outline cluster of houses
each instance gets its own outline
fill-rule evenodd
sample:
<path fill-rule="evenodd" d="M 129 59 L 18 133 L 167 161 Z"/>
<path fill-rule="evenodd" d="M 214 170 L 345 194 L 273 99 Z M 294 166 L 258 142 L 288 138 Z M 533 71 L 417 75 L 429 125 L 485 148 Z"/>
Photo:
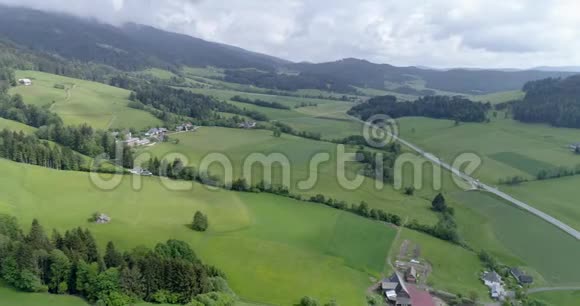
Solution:
<path fill-rule="evenodd" d="M 156 142 L 161 142 L 165 140 L 169 131 L 167 128 L 152 128 L 143 134 L 146 137 L 137 137 L 133 136 L 131 132 L 127 132 L 123 134 L 116 132 L 112 133 L 113 136 L 119 139 L 123 143 L 130 147 L 144 146 L 153 144 Z M 200 127 L 188 122 L 177 126 L 176 129 L 177 132 L 190 131 L 196 131 Z"/>
<path fill-rule="evenodd" d="M 404 279 L 400 272 L 396 272 L 391 276 L 381 282 L 380 289 L 389 305 L 400 306 L 434 306 L 435 304 L 433 298 L 428 292 L 420 290 L 413 284 L 417 279 L 416 270 L 413 276 L 412 266 L 405 274 Z"/>
<path fill-rule="evenodd" d="M 486 271 L 482 274 L 482 279 L 485 285 L 490 289 L 490 293 L 491 297 L 498 300 L 502 300 L 506 297 L 507 293 L 504 287 L 503 282 L 501 276 L 497 272 L 493 271 L 490 272 Z M 510 273 L 516 280 L 520 285 L 531 285 L 533 282 L 533 277 L 526 274 L 521 270 L 515 267 L 510 269 Z"/>
<path fill-rule="evenodd" d="M 32 85 L 32 81 L 30 79 L 26 78 L 21 78 L 23 79 L 18 79 L 18 83 L 21 85 L 25 86 L 29 86 Z"/>
<path fill-rule="evenodd" d="M 124 139 L 122 142 L 128 146 L 130 147 L 143 146 L 151 144 L 151 140 L 149 138 L 145 138 L 133 137 L 132 133 L 128 131 L 128 133 L 124 135 Z"/>

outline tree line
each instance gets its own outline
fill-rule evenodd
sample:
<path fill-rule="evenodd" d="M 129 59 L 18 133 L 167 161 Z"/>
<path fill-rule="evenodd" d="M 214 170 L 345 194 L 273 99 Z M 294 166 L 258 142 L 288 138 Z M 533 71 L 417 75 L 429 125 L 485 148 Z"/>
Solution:
<path fill-rule="evenodd" d="M 138 247 L 130 251 L 120 252 L 111 241 L 107 244 L 105 254 L 101 255 L 93 235 L 88 229 L 75 228 L 62 234 L 54 229 L 50 238 L 37 220 L 33 220 L 29 232 L 25 234 L 20 227 L 17 219 L 7 215 L 0 215 L 0 276 L 8 284 L 22 291 L 31 292 L 47 292 L 53 294 L 68 294 L 80 296 L 97 305 L 120 306 L 144 301 L 158 303 L 201 305 L 214 305 L 203 301 L 220 301 L 224 305 L 233 305 L 235 300 L 222 272 L 216 268 L 203 263 L 187 243 L 176 240 L 159 243 L 152 249 L 145 247 Z"/>
<path fill-rule="evenodd" d="M 0 93 L 2 93 L 6 92 L 9 87 L 13 86 L 17 86 L 15 77 L 14 72 L 13 70 L 7 67 L 2 67 L 4 66 L 0 65 Z"/>
<path fill-rule="evenodd" d="M 400 103 L 395 96 L 389 96 L 391 95 L 372 98 L 366 102 L 355 106 L 348 111 L 348 114 L 359 117 L 363 120 L 367 120 L 374 115 L 381 114 L 395 118 L 411 116 L 420 116 L 441 119 L 447 119 L 468 122 L 483 122 L 487 119 L 486 113 L 491 107 L 490 103 L 484 104 L 479 102 L 475 102 L 460 96 L 430 96 L 422 97 L 413 102 Z"/>
<path fill-rule="evenodd" d="M 526 93 L 523 99 L 512 104 L 512 108 L 514 119 L 524 122 L 531 123 L 547 123 L 559 127 L 580 128 L 580 76 L 572 76 L 564 79 L 556 78 L 551 78 L 529 82 L 524 85 L 523 90 Z"/>

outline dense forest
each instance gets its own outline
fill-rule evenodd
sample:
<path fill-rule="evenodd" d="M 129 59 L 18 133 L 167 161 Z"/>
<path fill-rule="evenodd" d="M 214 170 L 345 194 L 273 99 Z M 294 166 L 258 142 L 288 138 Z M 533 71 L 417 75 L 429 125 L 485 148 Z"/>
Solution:
<path fill-rule="evenodd" d="M 574 76 L 564 79 L 556 79 L 552 78 L 530 82 L 525 85 L 523 89 L 526 94 L 523 100 L 515 102 L 511 104 L 514 119 L 524 122 L 533 123 L 548 123 L 555 126 L 562 127 L 580 128 L 580 76 Z"/>
<path fill-rule="evenodd" d="M 482 122 L 486 120 L 486 112 L 491 108 L 490 104 L 485 104 L 478 102 L 474 102 L 468 99 L 458 96 L 451 97 L 447 96 L 429 96 L 420 98 L 413 102 L 397 102 L 397 98 L 393 96 L 374 97 L 367 102 L 355 106 L 347 113 L 359 117 L 363 120 L 368 120 L 372 115 L 383 114 L 395 118 L 410 116 L 421 116 L 439 119 L 448 119 L 469 122 Z"/>
<path fill-rule="evenodd" d="M 138 247 L 130 251 L 120 252 L 112 242 L 108 242 L 105 254 L 100 254 L 95 238 L 89 230 L 78 228 L 67 231 L 63 234 L 54 230 L 50 238 L 38 221 L 34 219 L 28 233 L 24 234 L 16 218 L 0 214 L 0 276 L 2 280 L 20 290 L 30 292 L 47 292 L 53 294 L 68 294 L 80 296 L 97 305 L 121 306 L 143 301 L 174 304 L 203 305 L 202 301 L 209 299 L 227 305 L 233 304 L 234 300 L 223 273 L 214 267 L 203 264 L 192 249 L 185 242 L 173 240 L 157 244 L 153 249 Z"/>
<path fill-rule="evenodd" d="M 356 89 L 346 82 L 336 77 L 319 75 L 309 73 L 291 74 L 283 74 L 272 72 L 265 72 L 252 69 L 244 70 L 226 70 L 224 81 L 229 82 L 250 85 L 265 88 L 281 90 L 294 91 L 300 89 L 317 89 L 327 91 L 343 93 L 356 93 Z"/>
<path fill-rule="evenodd" d="M 210 42 L 184 35 L 159 30 L 148 26 L 133 24 L 127 24 L 117 27 L 95 21 L 59 14 L 54 14 L 23 8 L 9 7 L 2 5 L 0 9 L 0 35 L 16 43 L 29 47 L 33 50 L 59 55 L 68 59 L 104 64 L 124 70 L 138 70 L 153 66 L 165 68 L 186 65 L 203 67 L 209 65 L 232 68 L 256 67 L 262 69 L 269 69 L 286 61 L 272 57 L 247 51 L 242 49 Z"/>

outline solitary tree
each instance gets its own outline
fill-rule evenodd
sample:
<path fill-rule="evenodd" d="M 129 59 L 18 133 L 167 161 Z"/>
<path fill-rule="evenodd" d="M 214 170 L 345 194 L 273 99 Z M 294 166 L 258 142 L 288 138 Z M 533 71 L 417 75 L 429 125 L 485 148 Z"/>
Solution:
<path fill-rule="evenodd" d="M 277 138 L 281 137 L 281 133 L 282 134 L 279 128 L 275 128 L 277 129 L 274 129 L 273 134 L 273 136 Z"/>
<path fill-rule="evenodd" d="M 206 215 L 199 211 L 197 211 L 194 216 L 192 226 L 193 229 L 197 231 L 203 232 L 207 230 L 208 226 L 208 219 Z"/>
<path fill-rule="evenodd" d="M 447 206 L 445 202 L 445 199 L 441 193 L 440 193 L 433 199 L 432 204 L 432 208 L 436 211 L 440 212 L 444 212 L 447 210 Z"/>

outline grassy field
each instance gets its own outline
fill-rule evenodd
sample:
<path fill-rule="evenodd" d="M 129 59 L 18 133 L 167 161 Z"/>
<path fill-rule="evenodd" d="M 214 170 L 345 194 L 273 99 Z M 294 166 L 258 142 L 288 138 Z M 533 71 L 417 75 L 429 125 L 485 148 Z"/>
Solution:
<path fill-rule="evenodd" d="M 0 181 L 3 191 L 0 195 L 0 212 L 14 214 L 27 226 L 33 218 L 39 218 L 48 230 L 55 228 L 62 230 L 78 226 L 89 227 L 102 248 L 108 240 L 113 240 L 123 249 L 144 245 L 151 246 L 157 242 L 173 238 L 189 242 L 204 261 L 224 269 L 233 288 L 244 300 L 280 305 L 290 305 L 306 294 L 327 301 L 334 298 L 344 305 L 362 305 L 366 288 L 372 285 L 368 278 L 380 276 L 395 233 L 394 229 L 380 223 L 372 222 L 351 214 L 319 205 L 311 204 L 265 194 L 252 194 L 210 190 L 196 184 L 191 191 L 170 191 L 155 178 L 144 178 L 142 190 L 133 191 L 130 177 L 126 177 L 118 188 L 107 192 L 98 189 L 90 182 L 87 173 L 62 172 L 0 160 L 3 171 Z M 191 231 L 187 226 L 196 210 L 202 210 L 209 215 L 210 231 L 203 234 Z M 95 211 L 107 213 L 114 220 L 108 225 L 89 224 L 86 220 Z M 174 186 L 184 187 L 185 182 L 172 182 Z"/>
<path fill-rule="evenodd" d="M 530 295 L 533 298 L 543 302 L 551 306 L 577 306 L 580 300 L 580 291 L 555 291 L 551 292 L 547 292 L 537 293 Z"/>
<path fill-rule="evenodd" d="M 14 121 L 2 118 L 0 118 L 0 130 L 7 129 L 14 131 L 22 131 L 26 133 L 33 133 L 36 129 L 27 125 Z"/>
<path fill-rule="evenodd" d="M 203 77 L 218 78 L 224 77 L 223 69 L 211 67 L 202 68 L 196 67 L 192 67 L 184 66 L 186 67 L 182 67 L 182 72 L 186 74 L 187 75 L 198 76 Z"/>
<path fill-rule="evenodd" d="M 157 68 L 151 68 L 138 72 L 138 74 L 142 74 L 142 75 L 154 77 L 159 79 L 168 80 L 172 78 L 172 77 L 176 77 L 176 75 L 170 71 Z"/>
<path fill-rule="evenodd" d="M 259 130 L 250 130 L 204 127 L 195 132 L 176 134 L 170 137 L 174 139 L 179 139 L 179 144 L 165 143 L 151 147 L 149 152 L 156 156 L 163 157 L 170 153 L 181 153 L 187 157 L 190 164 L 197 165 L 208 153 L 224 153 L 232 163 L 235 177 L 241 177 L 244 160 L 252 153 L 268 154 L 273 153 L 280 153 L 288 158 L 288 164 L 291 174 L 291 189 L 306 195 L 314 195 L 319 193 L 352 203 L 358 203 L 365 200 L 372 207 L 382 208 L 393 213 L 418 219 L 427 223 L 436 222 L 435 214 L 428 208 L 431 200 L 418 197 L 409 197 L 387 185 L 383 190 L 375 189 L 374 180 L 364 177 L 364 181 L 361 187 L 355 190 L 347 190 L 341 187 L 337 180 L 336 153 L 336 145 L 331 143 L 309 140 L 284 134 L 281 138 L 274 138 L 271 131 Z M 329 153 L 330 161 L 323 163 L 316 169 L 310 170 L 309 163 L 312 157 L 318 153 Z M 310 190 L 297 190 L 296 183 L 318 174 L 318 181 Z M 358 175 L 359 164 L 350 162 L 347 166 L 347 174 L 350 179 Z M 252 173 L 256 183 L 262 180 L 263 173 L 259 167 L 254 167 Z M 274 183 L 281 182 L 282 173 L 280 167 L 276 166 L 273 171 Z M 211 168 L 212 173 L 219 174 L 223 173 L 219 165 Z"/>
<path fill-rule="evenodd" d="M 500 92 L 484 95 L 478 95 L 470 96 L 469 98 L 475 101 L 484 102 L 484 103 L 489 102 L 492 104 L 496 104 L 513 100 L 518 100 L 523 98 L 525 94 L 519 90 L 510 91 Z"/>
<path fill-rule="evenodd" d="M 580 204 L 578 201 L 578 186 L 580 186 L 580 176 L 526 183 L 516 186 L 505 186 L 504 190 L 519 199 L 531 204 L 537 208 L 559 219 L 580 231 Z"/>
<path fill-rule="evenodd" d="M 486 218 L 481 220 L 473 219 L 471 228 L 467 228 L 470 224 L 464 224 L 462 230 L 467 239 L 479 247 L 487 250 L 495 254 L 505 254 L 507 249 L 514 257 L 509 258 L 503 257 L 502 260 L 507 264 L 518 266 L 523 266 L 526 270 L 533 271 L 534 275 L 540 275 L 541 279 L 536 278 L 536 285 L 548 284 L 552 285 L 579 284 L 580 266 L 573 264 L 580 256 L 580 245 L 575 238 L 571 237 L 552 225 L 534 216 L 489 195 L 477 192 L 463 192 L 450 194 L 453 200 L 477 212 Z M 465 223 L 460 218 L 460 223 Z"/>
<path fill-rule="evenodd" d="M 119 129 L 132 127 L 141 129 L 162 124 L 159 120 L 146 112 L 127 107 L 129 91 L 99 83 L 92 82 L 39 72 L 33 71 L 16 71 L 17 78 L 30 78 L 34 83 L 30 86 L 20 86 L 10 89 L 11 94 L 21 94 L 26 103 L 37 105 L 51 105 L 50 110 L 55 112 L 61 116 L 65 123 L 74 125 L 86 123 L 95 128 L 106 129 L 110 128 Z M 65 89 L 54 88 L 56 84 L 63 85 Z"/>
<path fill-rule="evenodd" d="M 20 292 L 7 287 L 2 283 L 0 281 L 0 305 L 13 306 L 86 306 L 90 305 L 83 300 L 79 298 L 71 296 L 65 296 L 46 294 L 30 293 Z"/>
<path fill-rule="evenodd" d="M 483 161 L 482 168 L 475 174 L 478 178 L 491 184 L 497 184 L 499 180 L 509 176 L 519 175 L 530 179 L 535 178 L 535 174 L 542 168 L 564 166 L 573 167 L 580 163 L 580 156 L 574 154 L 566 147 L 570 144 L 578 142 L 580 135 L 576 129 L 555 128 L 545 125 L 526 124 L 506 119 L 499 119 L 493 120 L 489 123 L 463 123 L 458 126 L 454 126 L 453 122 L 448 120 L 439 120 L 420 117 L 409 117 L 398 120 L 400 127 L 401 135 L 406 139 L 416 144 L 451 163 L 457 155 L 466 152 L 476 153 Z"/>

